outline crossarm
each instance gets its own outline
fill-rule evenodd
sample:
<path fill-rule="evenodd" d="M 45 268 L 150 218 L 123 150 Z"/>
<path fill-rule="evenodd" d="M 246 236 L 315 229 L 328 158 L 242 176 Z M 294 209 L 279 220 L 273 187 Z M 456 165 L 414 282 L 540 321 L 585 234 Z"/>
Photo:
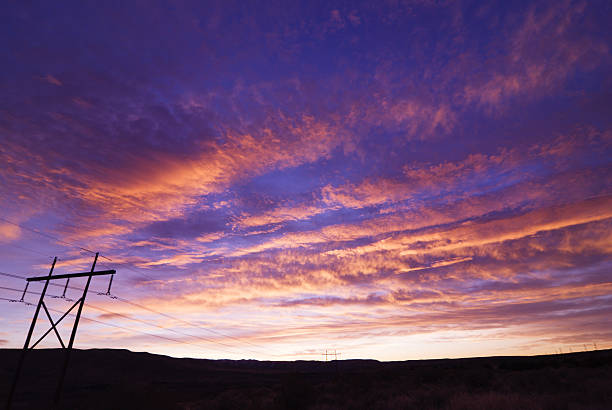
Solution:
<path fill-rule="evenodd" d="M 70 278 L 81 277 L 95 276 L 106 275 L 111 275 L 117 272 L 114 270 L 104 270 L 106 271 L 88 272 L 76 273 L 45 276 L 35 277 L 31 277 L 26 279 L 28 282 L 41 281 Z"/>

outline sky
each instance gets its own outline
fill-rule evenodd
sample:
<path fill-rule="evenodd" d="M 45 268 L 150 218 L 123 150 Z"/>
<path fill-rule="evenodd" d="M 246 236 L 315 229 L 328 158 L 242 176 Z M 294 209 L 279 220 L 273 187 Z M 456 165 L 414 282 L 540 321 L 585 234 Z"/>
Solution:
<path fill-rule="evenodd" d="M 91 270 L 95 252 L 101 253 L 96 268 L 117 270 L 109 298 L 107 277 L 94 277 L 74 346 L 78 348 L 121 348 L 185 357 L 277 360 L 322 360 L 325 349 L 336 349 L 342 359 L 361 358 L 396 360 L 477 356 L 545 354 L 612 347 L 612 3 L 605 1 L 323 1 L 215 2 L 3 2 L 0 9 L 0 298 L 0 347 L 21 348 L 35 308 L 19 301 L 26 276 L 47 275 L 54 255 L 59 258 L 54 274 Z M 47 297 L 54 320 L 72 304 L 67 299 Z M 77 299 L 84 280 L 74 279 L 67 290 L 67 298 Z M 42 284 L 31 284 L 24 300 L 36 304 Z M 34 336 L 44 333 L 49 320 L 41 313 Z M 61 297 L 65 282 L 57 281 L 47 292 Z M 40 347 L 58 347 L 52 332 Z M 60 329 L 69 335 L 70 316 Z"/>

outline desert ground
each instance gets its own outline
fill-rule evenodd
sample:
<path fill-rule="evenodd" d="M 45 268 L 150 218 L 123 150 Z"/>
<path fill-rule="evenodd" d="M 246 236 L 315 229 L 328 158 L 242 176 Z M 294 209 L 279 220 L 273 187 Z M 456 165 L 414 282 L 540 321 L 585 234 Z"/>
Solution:
<path fill-rule="evenodd" d="M 386 362 L 372 360 L 306 361 L 284 362 L 245 360 L 213 360 L 178 358 L 120 350 L 73 350 L 62 400 L 62 409 L 454 409 L 610 409 L 612 405 L 612 349 L 544 356 L 514 357 L 494 357 Z M 64 351 L 56 349 L 42 349 L 29 352 L 14 402 L 13 409 L 40 409 L 50 407 Z M 20 350 L 4 349 L 0 351 L 1 401 L 5 402 Z"/>

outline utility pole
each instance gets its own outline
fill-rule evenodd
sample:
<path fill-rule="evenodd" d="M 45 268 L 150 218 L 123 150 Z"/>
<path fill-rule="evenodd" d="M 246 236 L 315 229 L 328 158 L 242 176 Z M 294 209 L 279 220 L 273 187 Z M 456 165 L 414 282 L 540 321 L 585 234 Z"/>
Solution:
<path fill-rule="evenodd" d="M 336 349 L 327 349 L 326 348 L 325 353 L 322 354 L 325 358 L 326 363 L 328 361 L 328 357 L 332 357 L 333 355 L 334 359 L 332 360 L 336 361 L 338 360 L 337 357 L 342 354 L 341 353 L 337 353 Z"/>
<path fill-rule="evenodd" d="M 30 282 L 45 281 L 44 286 L 39 299 L 19 360 L 11 388 L 8 397 L 6 405 L 6 410 L 10 410 L 26 354 L 30 350 L 34 349 L 52 330 L 58 339 L 62 348 L 66 350 L 65 358 L 54 398 L 53 408 L 59 407 L 64 380 L 76 334 L 81 314 L 92 277 L 104 275 L 114 275 L 116 270 L 94 271 L 99 254 L 96 253 L 90 272 L 52 275 L 57 261 L 57 257 L 54 258 L 51 268 L 47 276 L 33 277 L 27 278 L 26 287 L 24 291 L 24 296 Z M 82 296 L 56 321 L 54 321 L 44 301 L 44 299 L 50 280 L 67 279 L 65 289 L 67 288 L 69 279 L 78 277 L 88 277 Z M 68 346 L 66 348 L 58 330 L 57 325 L 78 305 L 77 312 Z M 42 306 L 45 313 L 52 326 L 34 343 L 30 346 L 31 338 Z M 113 276 L 111 276 L 111 285 Z M 110 283 L 109 288 L 108 292 L 110 292 Z"/>
<path fill-rule="evenodd" d="M 338 364 L 338 356 L 342 353 L 338 353 L 336 349 L 326 349 L 324 354 L 323 355 L 325 358 L 325 362 L 329 361 L 328 360 L 328 357 L 332 357 L 333 355 L 333 360 L 335 364 L 336 373 L 340 372 L 339 371 Z"/>

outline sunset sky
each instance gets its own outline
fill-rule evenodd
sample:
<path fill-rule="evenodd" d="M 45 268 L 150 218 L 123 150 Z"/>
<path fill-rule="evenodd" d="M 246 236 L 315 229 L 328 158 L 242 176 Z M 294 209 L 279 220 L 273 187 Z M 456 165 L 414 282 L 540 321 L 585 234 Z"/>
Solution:
<path fill-rule="evenodd" d="M 405 359 L 550 353 L 612 347 L 612 1 L 493 2 L 447 1 L 286 2 L 221 2 L 3 2 L 0 23 L 0 273 L 0 347 L 22 347 L 35 308 L 5 299 L 19 299 L 26 281 L 6 275 L 47 275 L 53 256 L 59 257 L 56 274 L 89 270 L 95 250 L 101 253 L 97 269 L 117 269 L 110 298 L 96 293 L 108 287 L 108 278 L 94 278 L 83 316 L 76 340 L 76 348 L 108 347 L 192 357 L 277 360 L 322 359 L 325 349 L 336 349 L 343 358 Z M 65 300 L 48 298 L 56 319 L 71 305 Z M 46 330 L 48 319 L 42 315 L 36 335 Z M 52 333 L 41 346 L 58 347 Z M 64 281 L 47 291 L 61 296 Z M 39 295 L 31 292 L 24 300 L 36 304 Z M 28 290 L 39 292 L 43 285 L 34 283 Z M 83 287 L 83 280 L 72 280 L 70 286 Z M 68 289 L 67 296 L 77 298 L 78 290 Z"/>

